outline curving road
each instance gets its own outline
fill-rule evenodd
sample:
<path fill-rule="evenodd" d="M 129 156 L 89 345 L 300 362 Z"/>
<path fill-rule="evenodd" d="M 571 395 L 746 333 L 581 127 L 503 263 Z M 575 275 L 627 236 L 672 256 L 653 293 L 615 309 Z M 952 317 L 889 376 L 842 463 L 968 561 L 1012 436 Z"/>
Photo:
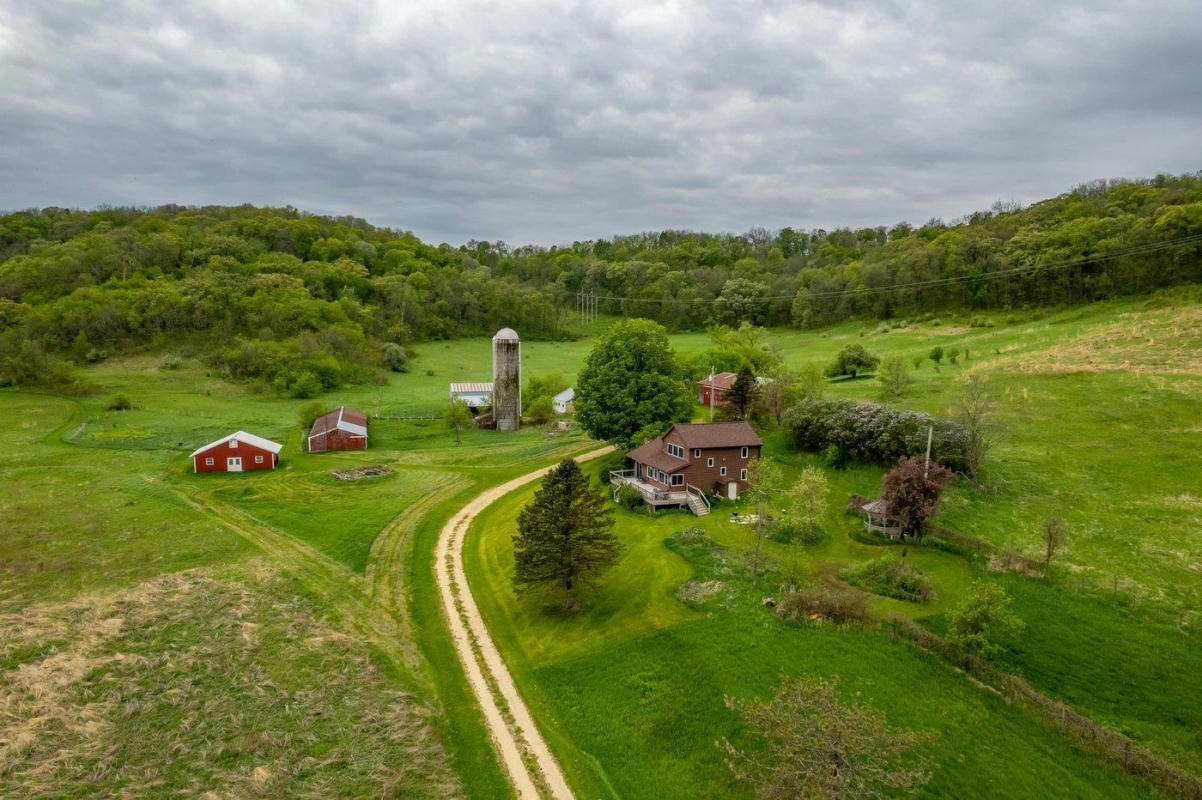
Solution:
<path fill-rule="evenodd" d="M 523 800 L 534 800 L 546 794 L 558 800 L 573 800 L 573 795 L 559 766 L 537 728 L 483 621 L 466 580 L 462 556 L 464 535 L 472 520 L 486 507 L 504 495 L 543 476 L 556 465 L 550 465 L 485 491 L 457 512 L 442 529 L 435 554 L 435 571 L 443 608 L 459 659 L 483 713 L 491 736 L 518 795 Z M 611 453 L 614 447 L 606 447 L 578 456 L 577 461 L 590 460 Z"/>

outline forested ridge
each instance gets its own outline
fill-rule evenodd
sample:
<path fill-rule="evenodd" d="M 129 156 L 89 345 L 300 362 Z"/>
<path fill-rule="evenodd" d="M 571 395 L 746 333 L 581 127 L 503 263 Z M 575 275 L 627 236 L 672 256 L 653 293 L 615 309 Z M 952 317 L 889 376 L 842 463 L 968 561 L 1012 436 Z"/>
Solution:
<path fill-rule="evenodd" d="M 509 247 L 502 242 L 431 245 L 404 231 L 375 227 L 358 218 L 314 216 L 289 208 L 163 206 L 151 209 L 110 208 L 88 211 L 49 208 L 0 215 L 0 385 L 69 382 L 69 367 L 133 348 L 160 346 L 191 351 L 231 378 L 261 380 L 267 387 L 301 396 L 368 377 L 379 367 L 404 368 L 404 348 L 415 341 L 487 333 L 508 325 L 529 339 L 566 337 L 580 293 L 589 295 L 601 313 L 652 318 L 675 330 L 726 324 L 821 326 L 842 320 L 1073 304 L 1202 280 L 1202 173 L 1137 181 L 1098 181 L 1025 208 L 997 206 L 950 223 L 835 230 L 755 229 L 740 235 L 667 231 L 578 242 L 562 247 Z"/>

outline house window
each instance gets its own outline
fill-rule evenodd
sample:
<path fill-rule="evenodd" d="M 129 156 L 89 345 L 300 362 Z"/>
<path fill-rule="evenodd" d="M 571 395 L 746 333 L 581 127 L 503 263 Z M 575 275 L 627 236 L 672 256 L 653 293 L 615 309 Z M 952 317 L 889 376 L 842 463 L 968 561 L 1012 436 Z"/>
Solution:
<path fill-rule="evenodd" d="M 714 465 L 714 458 L 710 456 L 707 460 L 706 466 L 711 469 Z"/>
<path fill-rule="evenodd" d="M 748 459 L 748 447 L 745 446 L 741 448 L 741 454 L 740 454 L 742 459 Z"/>
<path fill-rule="evenodd" d="M 667 452 L 672 456 L 683 459 L 685 456 L 685 451 L 682 446 L 673 444 L 667 444 Z"/>
<path fill-rule="evenodd" d="M 740 470 L 740 480 L 744 480 L 744 482 L 747 478 L 748 470 L 745 468 Z"/>
<path fill-rule="evenodd" d="M 694 449 L 693 452 L 693 457 L 696 458 L 700 458 L 701 456 L 701 450 L 699 449 Z"/>
<path fill-rule="evenodd" d="M 238 441 L 236 440 L 230 440 L 229 444 L 229 448 L 232 449 L 237 449 L 238 445 Z"/>
<path fill-rule="evenodd" d="M 684 481 L 684 476 L 680 474 L 673 474 L 671 477 L 671 485 L 675 486 L 679 486 L 683 485 Z"/>
<path fill-rule="evenodd" d="M 210 457 L 209 457 L 205 459 L 205 465 L 208 466 L 213 466 L 215 462 L 214 463 L 214 458 Z"/>
<path fill-rule="evenodd" d="M 255 458 L 255 464 L 259 464 L 263 463 L 263 456 L 261 455 L 256 455 Z"/>
<path fill-rule="evenodd" d="M 727 468 L 724 466 L 719 469 L 719 474 L 721 477 L 725 477 L 727 473 Z"/>

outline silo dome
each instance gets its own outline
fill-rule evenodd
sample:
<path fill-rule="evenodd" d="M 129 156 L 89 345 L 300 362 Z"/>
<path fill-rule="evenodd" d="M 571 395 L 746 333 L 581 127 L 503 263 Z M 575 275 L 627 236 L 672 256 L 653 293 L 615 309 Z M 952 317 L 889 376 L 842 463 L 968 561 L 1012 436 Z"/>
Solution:
<path fill-rule="evenodd" d="M 507 327 L 502 329 L 495 334 L 492 341 L 518 341 L 521 339 L 513 329 Z"/>

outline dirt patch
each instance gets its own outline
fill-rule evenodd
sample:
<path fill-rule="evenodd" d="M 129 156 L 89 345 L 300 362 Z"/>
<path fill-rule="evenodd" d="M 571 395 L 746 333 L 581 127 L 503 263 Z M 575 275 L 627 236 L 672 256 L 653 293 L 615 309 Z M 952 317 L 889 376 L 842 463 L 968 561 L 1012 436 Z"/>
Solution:
<path fill-rule="evenodd" d="M 463 794 L 438 744 L 427 709 L 381 674 L 357 641 L 329 628 L 287 582 L 256 564 L 234 576 L 199 569 L 162 576 L 114 594 L 20 608 L 14 599 L 0 604 L 0 797 L 70 796 L 277 797 L 381 796 L 444 797 Z"/>
<path fill-rule="evenodd" d="M 332 471 L 331 474 L 341 480 L 349 481 L 357 480 L 368 477 L 381 476 L 392 474 L 393 470 L 389 467 L 385 465 L 374 465 L 362 467 L 347 471 Z"/>
<path fill-rule="evenodd" d="M 1202 307 L 1185 307 L 1121 314 L 1116 322 L 1096 326 L 1038 352 L 1012 355 L 1003 352 L 1000 358 L 992 358 L 988 363 L 1021 372 L 1038 373 L 1090 372 L 1113 370 L 1123 370 L 1128 372 L 1194 376 L 1202 375 Z"/>
<path fill-rule="evenodd" d="M 702 604 L 707 600 L 722 594 L 730 594 L 727 586 L 724 582 L 716 580 L 702 581 L 690 580 L 680 586 L 675 594 L 679 601 L 691 606 Z"/>

